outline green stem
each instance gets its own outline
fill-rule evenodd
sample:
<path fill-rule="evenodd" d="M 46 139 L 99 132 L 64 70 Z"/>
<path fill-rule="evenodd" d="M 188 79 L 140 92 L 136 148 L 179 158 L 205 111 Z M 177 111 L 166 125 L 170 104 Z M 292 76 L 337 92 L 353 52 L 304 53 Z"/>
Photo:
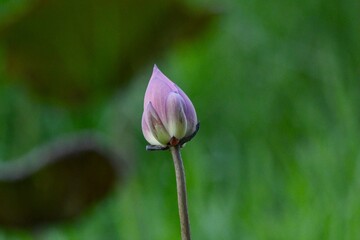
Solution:
<path fill-rule="evenodd" d="M 187 205 L 187 200 L 186 185 L 185 174 L 182 160 L 180 152 L 180 148 L 179 145 L 175 146 L 169 147 L 173 158 L 175 168 L 177 187 L 178 204 L 180 221 L 181 228 L 181 232 L 182 240 L 191 240 L 189 219 Z"/>

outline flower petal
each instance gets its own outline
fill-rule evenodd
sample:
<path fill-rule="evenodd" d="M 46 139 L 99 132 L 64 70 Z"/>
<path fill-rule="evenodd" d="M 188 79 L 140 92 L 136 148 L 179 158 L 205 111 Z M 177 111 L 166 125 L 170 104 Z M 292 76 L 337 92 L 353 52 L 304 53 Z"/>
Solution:
<path fill-rule="evenodd" d="M 182 97 L 176 92 L 172 92 L 168 95 L 166 103 L 166 113 L 167 119 L 166 123 L 165 123 L 168 130 L 168 132 L 171 137 L 175 137 L 178 139 L 180 139 L 184 137 L 186 133 L 187 129 L 187 119 L 185 113 L 185 103 Z"/>
<path fill-rule="evenodd" d="M 198 124 L 197 115 L 194 107 L 191 101 L 185 93 L 179 88 L 178 91 L 180 95 L 183 99 L 185 103 L 185 105 L 184 109 L 187 121 L 187 130 L 185 136 L 185 137 L 189 136 L 195 132 L 196 130 L 196 125 Z"/>
<path fill-rule="evenodd" d="M 149 144 L 154 145 L 161 145 L 155 138 L 149 128 L 148 124 L 146 123 L 147 113 L 146 111 L 143 112 L 142 121 L 142 131 L 145 138 Z"/>
<path fill-rule="evenodd" d="M 153 137 L 162 145 L 167 145 L 170 140 L 170 136 L 153 106 L 152 107 L 152 102 L 149 102 L 149 103 L 145 111 L 146 116 L 145 114 L 146 119 L 145 120 Z"/>
<path fill-rule="evenodd" d="M 167 96 L 171 93 L 169 92 L 178 91 L 178 87 L 170 80 L 158 69 L 156 65 L 155 65 L 153 69 L 153 72 L 146 90 L 144 101 L 144 110 L 150 101 L 157 112 L 161 120 L 164 122 L 166 120 L 165 103 L 166 105 Z"/>

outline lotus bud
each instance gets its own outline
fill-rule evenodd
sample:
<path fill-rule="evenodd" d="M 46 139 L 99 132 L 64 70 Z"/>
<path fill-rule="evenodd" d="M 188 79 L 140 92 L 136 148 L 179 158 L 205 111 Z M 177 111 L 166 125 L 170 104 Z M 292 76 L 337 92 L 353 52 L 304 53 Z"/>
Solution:
<path fill-rule="evenodd" d="M 142 117 L 142 131 L 146 140 L 151 144 L 148 150 L 166 149 L 170 146 L 182 145 L 193 137 L 196 133 L 199 126 L 194 106 L 186 94 L 174 83 L 165 76 L 155 65 L 145 94 L 144 103 L 144 111 Z"/>

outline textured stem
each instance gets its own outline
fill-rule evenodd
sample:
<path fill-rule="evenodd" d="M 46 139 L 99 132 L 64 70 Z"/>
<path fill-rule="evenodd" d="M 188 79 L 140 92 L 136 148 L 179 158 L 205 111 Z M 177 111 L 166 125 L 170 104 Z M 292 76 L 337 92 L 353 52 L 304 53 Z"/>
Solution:
<path fill-rule="evenodd" d="M 187 203 L 186 182 L 185 178 L 185 174 L 183 164 L 180 153 L 180 149 L 179 145 L 175 146 L 169 147 L 173 158 L 175 168 L 177 187 L 178 204 L 180 221 L 181 228 L 181 232 L 182 240 L 189 240 L 191 239 L 190 232 L 190 226 L 188 214 Z"/>

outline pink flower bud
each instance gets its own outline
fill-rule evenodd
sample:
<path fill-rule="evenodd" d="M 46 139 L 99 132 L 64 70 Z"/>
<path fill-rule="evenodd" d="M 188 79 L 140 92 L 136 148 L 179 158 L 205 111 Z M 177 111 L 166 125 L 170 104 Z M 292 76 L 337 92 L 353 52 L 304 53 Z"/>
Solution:
<path fill-rule="evenodd" d="M 160 146 L 177 145 L 184 139 L 192 137 L 197 130 L 197 125 L 198 123 L 195 109 L 192 103 L 185 93 L 175 84 L 166 77 L 155 64 L 152 75 L 145 94 L 144 103 L 144 110 L 142 118 L 142 130 L 145 138 L 151 145 Z"/>

